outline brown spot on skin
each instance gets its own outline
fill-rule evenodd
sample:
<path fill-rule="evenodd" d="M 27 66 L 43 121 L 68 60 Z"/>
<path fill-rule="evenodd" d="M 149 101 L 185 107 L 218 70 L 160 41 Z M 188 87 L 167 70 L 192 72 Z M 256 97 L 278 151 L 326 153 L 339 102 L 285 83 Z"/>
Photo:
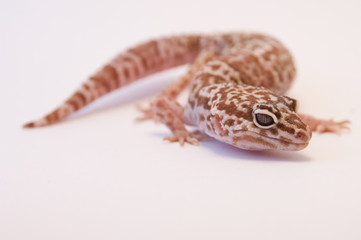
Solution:
<path fill-rule="evenodd" d="M 231 101 L 236 101 L 238 103 L 240 100 L 240 96 L 236 95 L 235 95 L 230 98 L 228 99 Z"/>
<path fill-rule="evenodd" d="M 146 70 L 148 70 L 148 65 L 147 61 L 145 57 L 140 55 L 141 56 L 139 56 L 141 61 L 142 67 Z"/>
<path fill-rule="evenodd" d="M 223 70 L 223 74 L 226 75 L 230 74 L 229 73 L 229 71 L 230 70 L 227 69 Z"/>
<path fill-rule="evenodd" d="M 31 128 L 35 127 L 35 123 L 33 122 L 31 122 L 29 123 L 25 124 L 24 123 L 23 128 Z"/>
<path fill-rule="evenodd" d="M 259 134 L 263 136 L 266 136 L 267 138 L 268 134 L 267 131 L 264 129 L 260 129 L 260 130 Z"/>
<path fill-rule="evenodd" d="M 94 76 L 90 77 L 90 80 L 94 81 L 97 86 L 98 89 L 99 87 L 99 86 L 105 90 L 105 92 L 104 94 L 109 92 L 115 89 L 120 86 L 120 84 L 118 80 L 118 75 L 115 69 L 115 68 L 110 65 L 105 65 L 102 70 L 95 74 Z"/>
<path fill-rule="evenodd" d="M 294 125 L 298 126 L 296 127 L 302 129 L 306 129 L 306 125 L 300 121 L 297 115 L 295 114 L 290 114 L 288 115 L 283 119 L 287 122 L 293 125 Z"/>
<path fill-rule="evenodd" d="M 217 95 L 212 96 L 210 99 L 211 102 L 217 102 L 219 97 L 219 94 L 215 94 Z"/>
<path fill-rule="evenodd" d="M 247 95 L 246 98 L 246 100 L 254 104 L 255 103 L 256 103 L 258 99 L 256 99 L 258 98 L 253 95 Z"/>
<path fill-rule="evenodd" d="M 113 66 L 109 65 L 106 65 L 103 69 L 105 77 L 109 82 L 113 82 L 116 88 L 120 86 L 120 81 L 117 79 L 119 78 L 118 74 L 116 70 Z"/>
<path fill-rule="evenodd" d="M 189 36 L 188 38 L 188 42 L 187 40 L 186 44 L 187 49 L 191 49 L 189 50 L 193 52 L 198 52 L 199 48 L 200 41 L 200 37 L 195 35 L 193 36 Z"/>
<path fill-rule="evenodd" d="M 229 126 L 233 126 L 235 121 L 234 119 L 229 119 L 225 121 L 224 124 L 224 125 Z"/>
<path fill-rule="evenodd" d="M 288 127 L 281 123 L 278 123 L 277 126 L 279 130 L 280 128 L 280 130 L 288 132 L 288 133 L 293 135 L 295 132 L 296 131 L 292 128 Z"/>
<path fill-rule="evenodd" d="M 47 116 L 46 119 L 48 123 L 54 123 L 58 121 L 59 119 L 58 115 L 58 111 L 56 110 L 54 111 Z"/>
<path fill-rule="evenodd" d="M 175 99 L 177 95 L 178 95 L 177 90 L 173 89 L 169 91 L 168 94 L 169 98 L 174 99 Z"/>
<path fill-rule="evenodd" d="M 244 91 L 249 93 L 252 94 L 254 93 L 255 89 L 253 88 L 248 88 L 244 89 Z"/>
<path fill-rule="evenodd" d="M 106 92 L 109 92 L 110 91 L 110 87 L 108 82 L 106 81 L 104 81 L 104 79 L 97 77 L 98 78 L 94 77 L 91 77 L 90 80 L 92 80 L 96 83 L 96 87 L 97 89 L 101 88 L 99 89 L 103 88 Z"/>
<path fill-rule="evenodd" d="M 82 95 L 84 94 L 80 92 L 76 92 L 73 96 L 72 98 L 79 100 L 76 102 L 80 102 L 81 107 L 82 106 L 86 105 L 86 99 L 84 95 Z"/>
<path fill-rule="evenodd" d="M 202 107 L 206 110 L 210 110 L 211 109 L 211 105 L 209 103 L 210 98 L 208 97 L 199 96 L 198 99 L 197 105 Z"/>
<path fill-rule="evenodd" d="M 136 77 L 140 75 L 140 71 L 139 67 L 137 63 L 133 62 L 134 60 L 131 58 L 127 56 L 121 55 L 115 60 L 118 60 L 120 62 L 129 62 L 133 67 L 134 73 Z"/>
<path fill-rule="evenodd" d="M 237 106 L 232 102 L 228 103 L 230 104 L 225 104 L 225 102 L 220 102 L 217 104 L 217 108 L 222 111 L 223 110 L 224 110 L 226 114 L 231 116 L 235 116 L 238 118 L 247 119 L 245 120 L 252 121 L 253 119 L 252 114 L 249 112 L 244 112 L 240 110 L 238 110 Z"/>
<path fill-rule="evenodd" d="M 242 137 L 240 136 L 234 136 L 232 139 L 233 143 L 236 143 L 242 140 L 243 140 L 243 135 Z"/>
<path fill-rule="evenodd" d="M 290 145 L 291 140 L 285 137 L 281 136 L 280 137 L 279 139 L 281 140 L 281 144 L 287 147 L 288 146 Z"/>
<path fill-rule="evenodd" d="M 166 102 L 165 104 L 164 99 L 157 99 L 155 104 L 158 109 L 162 110 L 166 109 Z"/>
<path fill-rule="evenodd" d="M 194 109 L 195 104 L 196 103 L 192 100 L 190 98 L 188 102 L 192 109 Z"/>
<path fill-rule="evenodd" d="M 207 92 L 209 93 L 217 88 L 217 86 L 212 86 L 207 88 Z"/>
<path fill-rule="evenodd" d="M 91 90 L 90 89 L 90 87 L 85 83 L 81 85 L 83 86 L 82 87 L 87 91 Z"/>
<path fill-rule="evenodd" d="M 211 67 L 212 70 L 214 71 L 218 70 L 221 66 L 220 65 L 212 64 Z"/>
<path fill-rule="evenodd" d="M 246 112 L 238 111 L 234 114 L 237 118 L 242 118 L 246 120 L 251 121 L 253 120 L 252 114 L 250 112 Z"/>
<path fill-rule="evenodd" d="M 66 101 L 66 104 L 71 105 L 75 112 L 77 110 L 81 107 L 78 103 L 78 102 L 73 99 L 70 99 Z"/>
<path fill-rule="evenodd" d="M 281 114 L 280 114 L 279 110 L 276 109 L 271 107 L 272 106 L 263 105 L 259 105 L 259 109 L 263 109 L 267 110 L 272 113 L 276 115 L 274 116 L 278 117 L 276 118 L 279 119 L 281 118 Z"/>
<path fill-rule="evenodd" d="M 160 118 L 164 118 L 164 117 L 163 113 L 159 112 L 156 112 L 155 115 Z"/>
<path fill-rule="evenodd" d="M 279 134 L 278 129 L 276 128 L 273 128 L 269 129 L 269 130 L 273 136 L 278 136 Z"/>
<path fill-rule="evenodd" d="M 231 82 L 236 84 L 237 86 L 239 84 L 240 86 L 243 82 L 241 78 L 230 77 L 230 80 Z"/>
<path fill-rule="evenodd" d="M 293 77 L 293 73 L 292 72 L 288 72 L 287 77 L 289 78 L 287 79 L 292 79 Z"/>
<path fill-rule="evenodd" d="M 278 110 L 273 112 L 277 118 L 278 119 L 280 119 L 282 115 L 281 114 Z"/>
<path fill-rule="evenodd" d="M 273 108 L 269 106 L 265 105 L 259 105 L 259 109 L 265 109 L 272 113 L 273 112 Z"/>
<path fill-rule="evenodd" d="M 135 48 L 129 49 L 128 52 L 130 52 L 138 56 L 144 69 L 146 70 L 150 70 L 156 65 L 160 63 L 161 59 L 159 55 L 159 50 L 156 41 L 150 41 L 148 42 L 140 45 Z"/>
<path fill-rule="evenodd" d="M 232 130 L 232 133 L 235 134 L 239 133 L 240 132 L 244 132 L 244 130 L 240 129 L 235 129 L 237 130 Z"/>
<path fill-rule="evenodd" d="M 129 79 L 129 72 L 128 68 L 124 67 L 123 69 L 124 75 L 127 80 Z"/>

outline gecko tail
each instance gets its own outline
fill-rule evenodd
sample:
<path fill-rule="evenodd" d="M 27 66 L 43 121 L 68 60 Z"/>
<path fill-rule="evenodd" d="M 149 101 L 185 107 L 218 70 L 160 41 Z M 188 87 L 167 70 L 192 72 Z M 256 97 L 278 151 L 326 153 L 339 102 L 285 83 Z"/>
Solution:
<path fill-rule="evenodd" d="M 47 126 L 52 124 L 53 123 L 47 122 L 45 118 L 44 118 L 34 121 L 24 124 L 23 125 L 22 127 L 25 128 L 34 128 Z"/>
<path fill-rule="evenodd" d="M 94 96 L 92 100 L 89 96 L 92 96 L 90 91 L 88 89 L 87 94 L 85 94 L 84 89 L 80 89 L 74 94 L 65 102 L 57 108 L 50 113 L 43 117 L 37 120 L 27 123 L 23 125 L 23 128 L 32 128 L 43 127 L 54 124 L 63 120 L 73 113 L 96 99 Z M 88 96 L 88 98 L 85 97 Z"/>
<path fill-rule="evenodd" d="M 82 84 L 81 87 L 62 104 L 57 108 L 50 113 L 46 115 L 38 120 L 27 123 L 23 125 L 23 128 L 32 128 L 48 126 L 61 121 L 80 109 L 104 95 L 120 87 L 120 85 L 115 83 L 119 82 L 118 81 L 118 77 L 115 73 L 115 69 L 108 64 Z"/>
<path fill-rule="evenodd" d="M 158 72 L 192 62 L 198 54 L 200 47 L 200 36 L 196 35 L 175 36 L 177 37 L 162 38 L 157 40 L 150 41 L 129 49 L 116 57 L 83 83 L 80 88 L 61 105 L 49 114 L 38 120 L 24 124 L 22 128 L 34 128 L 47 126 L 59 122 L 63 120 L 73 113 L 108 93 L 154 73 Z"/>

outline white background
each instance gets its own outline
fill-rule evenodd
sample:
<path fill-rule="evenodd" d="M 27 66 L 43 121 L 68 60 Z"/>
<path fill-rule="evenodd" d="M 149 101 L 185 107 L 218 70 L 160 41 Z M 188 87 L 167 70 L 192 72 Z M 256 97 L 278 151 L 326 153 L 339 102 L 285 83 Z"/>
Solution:
<path fill-rule="evenodd" d="M 361 79 L 361 1 L 261 1 L 140 1 L 42 1 L 0 1 L 0 239 L 212 239 L 361 239 L 361 161 L 360 157 Z M 43 129 L 23 130 L 21 124 L 47 113 L 64 100 L 82 81 L 119 52 L 135 44 L 151 38 L 180 33 L 210 33 L 237 30 L 253 30 L 269 33 L 281 39 L 291 50 L 297 61 L 298 75 L 289 95 L 299 100 L 300 111 L 325 118 L 333 117 L 337 120 L 351 119 L 352 131 L 339 136 L 330 134 L 314 135 L 308 148 L 299 152 L 265 152 L 255 153 L 240 150 L 213 140 L 207 140 L 197 147 L 162 142 L 162 137 L 169 135 L 169 131 L 163 126 L 150 122 L 135 124 L 132 120 L 139 115 L 134 106 L 138 103 L 146 104 L 147 100 L 181 75 L 186 69 L 181 68 L 145 79 L 132 86 L 115 92 L 89 107 L 66 122 Z"/>

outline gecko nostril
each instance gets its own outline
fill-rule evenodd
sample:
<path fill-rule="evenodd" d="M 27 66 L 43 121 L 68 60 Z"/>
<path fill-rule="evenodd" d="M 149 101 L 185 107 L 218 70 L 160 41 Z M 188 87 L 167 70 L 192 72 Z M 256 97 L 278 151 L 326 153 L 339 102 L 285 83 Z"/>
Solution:
<path fill-rule="evenodd" d="M 296 134 L 296 138 L 297 138 L 304 141 L 307 140 L 307 137 L 305 133 L 301 132 L 297 132 Z"/>

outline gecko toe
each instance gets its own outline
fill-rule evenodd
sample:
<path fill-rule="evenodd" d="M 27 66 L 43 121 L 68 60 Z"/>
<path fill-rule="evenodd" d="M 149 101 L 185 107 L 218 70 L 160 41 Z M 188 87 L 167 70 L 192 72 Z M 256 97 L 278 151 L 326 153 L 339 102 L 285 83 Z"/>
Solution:
<path fill-rule="evenodd" d="M 137 104 L 136 106 L 137 110 L 141 112 L 142 116 L 138 117 L 134 119 L 137 122 L 141 122 L 153 119 L 153 112 L 151 108 L 147 108 L 140 106 L 142 105 Z"/>
<path fill-rule="evenodd" d="M 175 142 L 179 142 L 180 145 L 183 146 L 186 144 L 184 143 L 188 143 L 192 145 L 199 145 L 199 141 L 189 133 L 188 132 L 185 134 L 180 134 L 176 136 L 172 136 L 164 137 L 163 139 L 164 141 L 168 141 L 172 143 Z"/>

